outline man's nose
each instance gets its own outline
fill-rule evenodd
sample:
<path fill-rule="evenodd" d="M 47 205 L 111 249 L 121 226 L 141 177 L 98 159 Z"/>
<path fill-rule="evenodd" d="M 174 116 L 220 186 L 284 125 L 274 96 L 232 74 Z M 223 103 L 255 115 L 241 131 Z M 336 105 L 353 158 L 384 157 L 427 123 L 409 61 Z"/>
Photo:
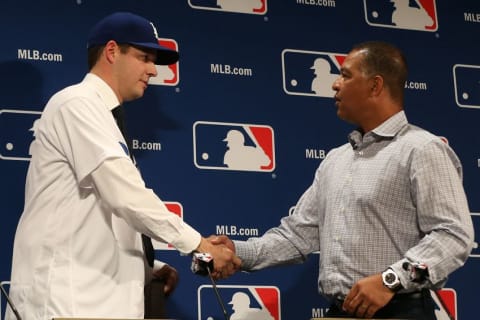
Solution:
<path fill-rule="evenodd" d="M 339 83 L 340 77 L 337 77 L 332 84 L 332 88 L 334 91 L 338 91 L 339 87 Z"/>
<path fill-rule="evenodd" d="M 158 72 L 155 64 L 153 62 L 149 64 L 149 68 L 148 73 L 150 77 L 156 77 L 158 74 Z"/>

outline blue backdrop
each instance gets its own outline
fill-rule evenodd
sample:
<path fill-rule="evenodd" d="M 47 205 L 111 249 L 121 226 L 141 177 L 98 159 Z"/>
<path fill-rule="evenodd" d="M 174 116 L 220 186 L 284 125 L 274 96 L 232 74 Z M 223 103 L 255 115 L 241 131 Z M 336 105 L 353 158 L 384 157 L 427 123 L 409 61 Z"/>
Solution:
<path fill-rule="evenodd" d="M 30 129 L 51 95 L 63 87 L 81 81 L 86 71 L 86 39 L 90 26 L 113 11 L 126 10 L 145 16 L 155 24 L 164 44 L 179 50 L 181 59 L 175 66 L 161 69 L 142 99 L 127 104 L 129 132 L 133 139 L 137 161 L 147 184 L 178 214 L 205 235 L 224 233 L 238 240 L 262 234 L 292 211 L 298 198 L 311 183 L 316 168 L 330 149 L 346 142 L 346 136 L 353 128 L 337 118 L 330 84 L 338 73 L 341 62 L 353 44 L 367 40 L 387 40 L 403 49 L 409 61 L 410 73 L 406 86 L 406 111 L 410 121 L 446 138 L 464 164 L 464 182 L 476 230 L 480 227 L 480 139 L 475 129 L 480 113 L 480 2 L 471 0 L 410 0 L 404 9 L 399 0 L 135 0 L 71 0 L 21 1 L 5 0 L 0 3 L 0 93 L 0 213 L 0 280 L 9 280 L 14 232 L 23 207 L 25 177 L 30 158 L 28 149 L 33 137 Z M 243 292 L 250 298 L 251 306 L 267 309 L 275 319 L 306 319 L 322 315 L 328 303 L 317 294 L 318 256 L 314 253 L 305 264 L 275 268 L 250 274 L 241 273 L 217 283 L 229 314 L 233 312 L 230 302 L 234 293 Z M 179 286 L 167 305 L 171 317 L 182 319 L 223 319 L 208 279 L 190 273 L 190 260 L 167 246 L 158 244 L 157 257 L 176 267 L 180 274 Z M 477 319 L 479 250 L 475 248 L 465 266 L 452 275 L 443 294 L 447 305 L 458 319 Z M 246 145 L 263 149 L 270 163 L 250 167 L 223 163 L 227 140 L 223 141 L 232 129 L 244 136 Z M 439 306 L 439 319 L 447 319 Z"/>

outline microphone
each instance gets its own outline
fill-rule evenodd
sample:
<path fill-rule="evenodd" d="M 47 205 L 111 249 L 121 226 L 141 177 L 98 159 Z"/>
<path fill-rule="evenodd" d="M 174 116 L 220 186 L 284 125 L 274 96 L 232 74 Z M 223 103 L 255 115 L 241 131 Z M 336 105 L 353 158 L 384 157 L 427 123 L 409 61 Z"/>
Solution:
<path fill-rule="evenodd" d="M 0 282 L 0 288 L 8 303 L 13 312 L 14 313 L 17 320 L 22 320 L 21 316 L 20 315 L 14 305 L 6 291 L 4 287 L 4 284 L 8 283 L 6 282 Z"/>
<path fill-rule="evenodd" d="M 191 271 L 195 274 L 204 276 L 208 275 L 211 281 L 214 292 L 218 302 L 222 310 L 225 320 L 229 320 L 230 317 L 225 307 L 216 285 L 216 283 L 212 275 L 213 263 L 213 258 L 210 253 L 205 253 L 193 252 L 192 258 Z"/>

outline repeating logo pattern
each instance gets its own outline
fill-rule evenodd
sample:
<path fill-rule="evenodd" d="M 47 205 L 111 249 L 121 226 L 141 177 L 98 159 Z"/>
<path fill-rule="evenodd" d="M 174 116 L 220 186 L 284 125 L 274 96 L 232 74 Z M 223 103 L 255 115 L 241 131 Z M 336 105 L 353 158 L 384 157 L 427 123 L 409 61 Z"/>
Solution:
<path fill-rule="evenodd" d="M 163 202 L 169 211 L 183 219 L 184 219 L 183 211 L 183 207 L 181 203 L 177 202 L 171 202 L 165 201 Z M 152 239 L 152 244 L 155 250 L 175 250 L 175 248 L 173 245 L 164 243 L 156 240 Z"/>
<path fill-rule="evenodd" d="M 388 1 L 382 0 L 364 0 L 365 16 L 366 22 L 372 26 L 405 29 L 432 32 L 436 31 L 438 28 L 438 24 L 435 0 L 392 0 Z"/>
<path fill-rule="evenodd" d="M 198 320 L 205 320 L 224 319 L 223 306 L 230 319 L 234 320 L 281 320 L 280 292 L 279 289 L 273 286 L 242 286 L 224 285 L 216 286 L 220 297 L 217 297 L 213 287 L 209 285 L 204 285 L 198 288 Z M 212 307 L 218 305 L 218 309 Z M 227 304 L 223 303 L 228 300 Z"/>
<path fill-rule="evenodd" d="M 340 76 L 340 68 L 347 54 L 324 52 L 308 51 L 293 49 L 285 49 L 282 53 L 282 64 L 283 88 L 286 93 L 292 95 L 313 96 L 331 98 L 336 94 L 332 88 L 333 82 Z"/>
<path fill-rule="evenodd" d="M 152 85 L 174 86 L 178 84 L 180 80 L 179 73 L 179 64 L 178 60 L 175 64 L 169 65 L 156 65 L 157 72 L 157 76 L 149 79 L 149 84 Z M 178 51 L 178 43 L 174 39 L 160 38 L 158 40 L 159 44 L 165 47 L 173 50 Z"/>
<path fill-rule="evenodd" d="M 40 118 L 41 112 L 9 109 L 0 109 L 0 159 L 7 160 L 14 160 L 29 161 L 31 157 L 30 152 L 30 148 L 31 144 L 35 138 L 35 129 L 36 121 Z"/>
<path fill-rule="evenodd" d="M 196 121 L 193 127 L 194 153 L 194 162 L 196 167 L 202 169 L 270 172 L 275 169 L 274 133 L 272 128 L 268 126 L 251 124 Z"/>
<path fill-rule="evenodd" d="M 211 10 L 220 11 L 235 12 L 239 13 L 252 14 L 262 15 L 266 14 L 267 10 L 267 0 L 189 0 L 188 2 L 191 7 L 197 9 Z"/>
<path fill-rule="evenodd" d="M 455 93 L 455 98 L 456 102 L 459 107 L 472 108 L 480 108 L 480 66 L 472 65 L 456 64 L 453 68 L 453 73 Z"/>

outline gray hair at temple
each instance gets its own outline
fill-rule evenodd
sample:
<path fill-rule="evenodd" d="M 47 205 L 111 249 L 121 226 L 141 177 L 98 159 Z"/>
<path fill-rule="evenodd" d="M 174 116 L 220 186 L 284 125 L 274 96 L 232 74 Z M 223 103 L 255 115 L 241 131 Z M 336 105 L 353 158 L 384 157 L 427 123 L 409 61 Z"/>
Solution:
<path fill-rule="evenodd" d="M 379 75 L 383 78 L 385 86 L 389 91 L 393 99 L 403 103 L 404 88 L 408 73 L 408 67 L 406 59 L 402 51 L 395 46 L 389 43 L 380 41 L 366 41 L 353 46 L 352 51 L 361 51 L 363 55 L 363 59 L 361 64 L 362 72 L 368 77 L 372 77 Z"/>

